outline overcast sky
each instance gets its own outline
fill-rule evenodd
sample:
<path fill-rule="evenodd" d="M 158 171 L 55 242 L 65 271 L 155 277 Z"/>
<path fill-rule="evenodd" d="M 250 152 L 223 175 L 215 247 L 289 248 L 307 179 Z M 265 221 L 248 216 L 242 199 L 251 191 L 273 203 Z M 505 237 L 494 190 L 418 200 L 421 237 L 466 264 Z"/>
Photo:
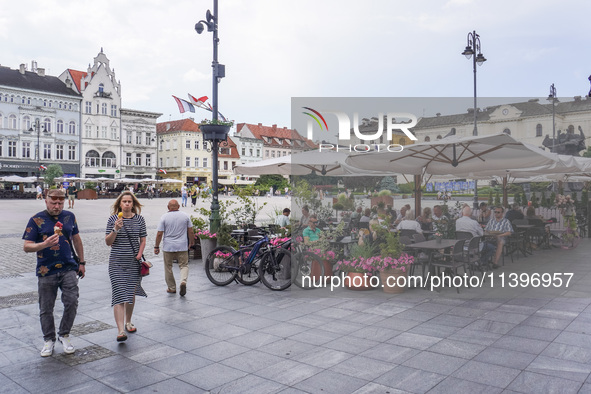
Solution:
<path fill-rule="evenodd" d="M 460 54 L 467 44 L 467 33 L 475 29 L 481 37 L 482 51 L 488 61 L 478 71 L 478 95 L 485 97 L 547 97 L 550 84 L 554 83 L 560 97 L 584 96 L 589 92 L 591 68 L 591 36 L 588 32 L 591 4 L 588 0 L 501 0 L 493 1 L 455 0 L 395 1 L 379 0 L 219 0 L 219 62 L 226 65 L 226 75 L 219 87 L 220 112 L 238 122 L 290 125 L 290 97 L 471 97 L 473 93 L 472 63 Z M 102 47 L 121 82 L 123 107 L 164 113 L 159 121 L 182 118 L 171 95 L 187 99 L 187 94 L 211 96 L 212 33 L 197 35 L 193 27 L 213 5 L 213 0 L 38 0 L 23 3 L 3 1 L 0 14 L 0 64 L 14 68 L 34 60 L 51 75 L 58 75 L 67 68 L 85 71 Z M 197 109 L 196 120 L 211 117 L 208 112 Z"/>

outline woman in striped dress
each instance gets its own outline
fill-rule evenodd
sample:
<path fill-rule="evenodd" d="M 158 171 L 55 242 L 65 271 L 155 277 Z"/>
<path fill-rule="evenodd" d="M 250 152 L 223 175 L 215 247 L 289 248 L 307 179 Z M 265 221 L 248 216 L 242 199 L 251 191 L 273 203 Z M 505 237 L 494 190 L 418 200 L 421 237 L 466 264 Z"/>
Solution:
<path fill-rule="evenodd" d="M 117 341 L 121 342 L 127 339 L 126 331 L 131 333 L 137 331 L 131 320 L 135 302 L 135 295 L 147 297 L 141 285 L 140 266 L 139 261 L 142 256 L 145 247 L 147 234 L 145 221 L 141 214 L 141 205 L 132 192 L 123 191 L 111 208 L 111 215 L 108 220 L 106 231 L 106 244 L 111 247 L 109 259 L 109 273 L 112 289 L 112 304 L 118 331 Z"/>

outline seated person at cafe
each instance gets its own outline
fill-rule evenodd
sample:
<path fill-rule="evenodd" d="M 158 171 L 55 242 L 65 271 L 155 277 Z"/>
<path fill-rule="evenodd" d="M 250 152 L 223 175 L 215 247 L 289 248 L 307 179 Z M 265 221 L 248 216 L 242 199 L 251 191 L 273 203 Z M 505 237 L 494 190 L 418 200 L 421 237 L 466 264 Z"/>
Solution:
<path fill-rule="evenodd" d="M 301 229 L 305 229 L 308 225 L 308 221 L 310 216 L 309 209 L 308 205 L 304 205 L 302 208 L 302 216 L 300 220 L 299 227 Z"/>
<path fill-rule="evenodd" d="M 318 220 L 316 214 L 309 215 L 308 227 L 304 229 L 302 234 L 304 239 L 304 244 L 309 244 L 316 241 L 320 238 L 321 230 L 316 227 Z"/>
<path fill-rule="evenodd" d="M 524 219 L 524 215 L 522 211 L 520 209 L 519 204 L 513 204 L 511 209 L 506 212 L 505 217 L 505 218 L 509 220 L 509 222 L 512 222 L 517 219 Z"/>
<path fill-rule="evenodd" d="M 416 221 L 419 222 L 423 231 L 431 231 L 432 229 L 432 221 L 431 217 L 432 215 L 432 211 L 430 207 L 424 207 L 422 215 L 417 217 Z"/>
<path fill-rule="evenodd" d="M 355 220 L 356 221 L 360 219 L 362 215 L 362 207 L 360 206 L 358 207 L 357 207 L 356 211 L 351 214 L 351 220 Z"/>
<path fill-rule="evenodd" d="M 506 241 L 506 237 L 510 236 L 513 232 L 513 228 L 509 220 L 503 217 L 504 210 L 503 207 L 495 207 L 493 210 L 494 216 L 487 224 L 485 228 L 485 233 L 491 232 L 495 232 L 496 240 L 496 250 L 493 263 L 493 268 L 498 268 L 500 264 L 498 264 L 503 252 L 503 247 Z M 495 244 L 491 242 L 487 242 L 487 244 Z"/>
<path fill-rule="evenodd" d="M 482 228 L 478 223 L 478 222 L 471 217 L 472 213 L 472 209 L 468 206 L 467 206 L 462 209 L 462 217 L 456 220 L 455 227 L 456 225 L 456 232 L 460 231 L 467 232 L 471 233 L 473 237 L 483 236 L 484 232 Z"/>
<path fill-rule="evenodd" d="M 535 209 L 533 206 L 529 206 L 526 211 L 526 219 L 539 219 L 543 221 L 545 220 L 544 217 L 535 214 Z"/>
<path fill-rule="evenodd" d="M 280 226 L 280 227 L 284 228 L 290 225 L 290 222 L 289 218 L 290 212 L 291 212 L 289 208 L 285 208 L 280 216 L 279 214 L 275 220 L 275 224 Z"/>
<path fill-rule="evenodd" d="M 441 206 L 440 205 L 435 205 L 433 208 L 432 222 L 437 222 L 443 219 L 446 219 L 446 217 L 443 213 L 443 210 Z"/>
<path fill-rule="evenodd" d="M 401 207 L 394 223 L 395 226 L 397 226 L 404 218 L 406 214 L 407 209 L 406 206 L 402 206 L 404 207 Z"/>
<path fill-rule="evenodd" d="M 369 222 L 371 219 L 371 210 L 370 208 L 366 208 L 363 215 L 360 219 L 360 223 Z"/>
<path fill-rule="evenodd" d="M 402 221 L 398 224 L 397 229 L 398 231 L 403 230 L 413 230 L 417 232 L 418 233 L 422 234 L 423 230 L 421 229 L 421 225 L 415 220 L 415 216 L 413 211 L 411 208 L 410 210 L 406 210 L 405 215 Z"/>
<path fill-rule="evenodd" d="M 487 203 L 483 202 L 481 202 L 479 206 L 480 211 L 478 215 L 477 221 L 481 224 L 486 225 L 491 218 L 492 214 L 492 212 L 488 207 Z"/>

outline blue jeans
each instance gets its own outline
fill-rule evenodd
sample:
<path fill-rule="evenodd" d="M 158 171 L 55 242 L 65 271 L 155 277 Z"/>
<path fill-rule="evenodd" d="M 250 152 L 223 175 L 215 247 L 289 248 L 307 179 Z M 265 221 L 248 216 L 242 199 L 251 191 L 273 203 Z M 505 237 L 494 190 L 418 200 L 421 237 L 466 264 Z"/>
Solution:
<path fill-rule="evenodd" d="M 185 206 L 187 205 L 187 197 L 189 197 L 185 194 L 183 194 L 182 197 L 182 205 Z"/>
<path fill-rule="evenodd" d="M 63 315 L 60 324 L 58 335 L 63 336 L 69 334 L 73 324 L 77 311 L 79 293 L 78 284 L 78 279 L 76 271 L 71 270 L 53 275 L 42 277 L 38 277 L 38 289 L 41 327 L 45 341 L 51 340 L 55 341 L 56 337 L 54 318 L 53 314 L 58 288 L 61 290 L 61 298 L 64 308 Z"/>

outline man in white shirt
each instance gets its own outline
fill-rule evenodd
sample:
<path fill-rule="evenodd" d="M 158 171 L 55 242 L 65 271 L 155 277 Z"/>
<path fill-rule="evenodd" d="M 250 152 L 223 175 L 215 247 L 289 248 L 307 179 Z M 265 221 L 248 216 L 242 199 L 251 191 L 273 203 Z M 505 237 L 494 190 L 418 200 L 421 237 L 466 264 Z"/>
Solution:
<path fill-rule="evenodd" d="M 456 225 L 456 232 L 461 231 L 465 232 L 469 232 L 475 237 L 484 235 L 484 231 L 477 221 L 471 218 L 472 210 L 469 206 L 465 206 L 462 211 L 462 217 L 456 220 L 455 227 Z"/>
<path fill-rule="evenodd" d="M 174 259 L 178 262 L 181 275 L 180 294 L 183 297 L 186 293 L 186 285 L 189 271 L 188 266 L 188 250 L 193 246 L 195 239 L 191 220 L 188 215 L 183 212 L 179 211 L 179 202 L 173 199 L 168 202 L 168 212 L 162 216 L 157 228 L 157 232 L 154 249 L 154 254 L 159 254 L 160 250 L 160 242 L 164 238 L 163 245 L 164 257 L 165 279 L 168 287 L 167 293 L 176 293 L 176 282 L 172 270 L 172 264 Z"/>
<path fill-rule="evenodd" d="M 280 226 L 280 227 L 284 228 L 290 225 L 290 222 L 289 218 L 290 212 L 291 212 L 289 208 L 285 208 L 280 216 L 279 214 L 275 220 L 275 224 Z"/>

